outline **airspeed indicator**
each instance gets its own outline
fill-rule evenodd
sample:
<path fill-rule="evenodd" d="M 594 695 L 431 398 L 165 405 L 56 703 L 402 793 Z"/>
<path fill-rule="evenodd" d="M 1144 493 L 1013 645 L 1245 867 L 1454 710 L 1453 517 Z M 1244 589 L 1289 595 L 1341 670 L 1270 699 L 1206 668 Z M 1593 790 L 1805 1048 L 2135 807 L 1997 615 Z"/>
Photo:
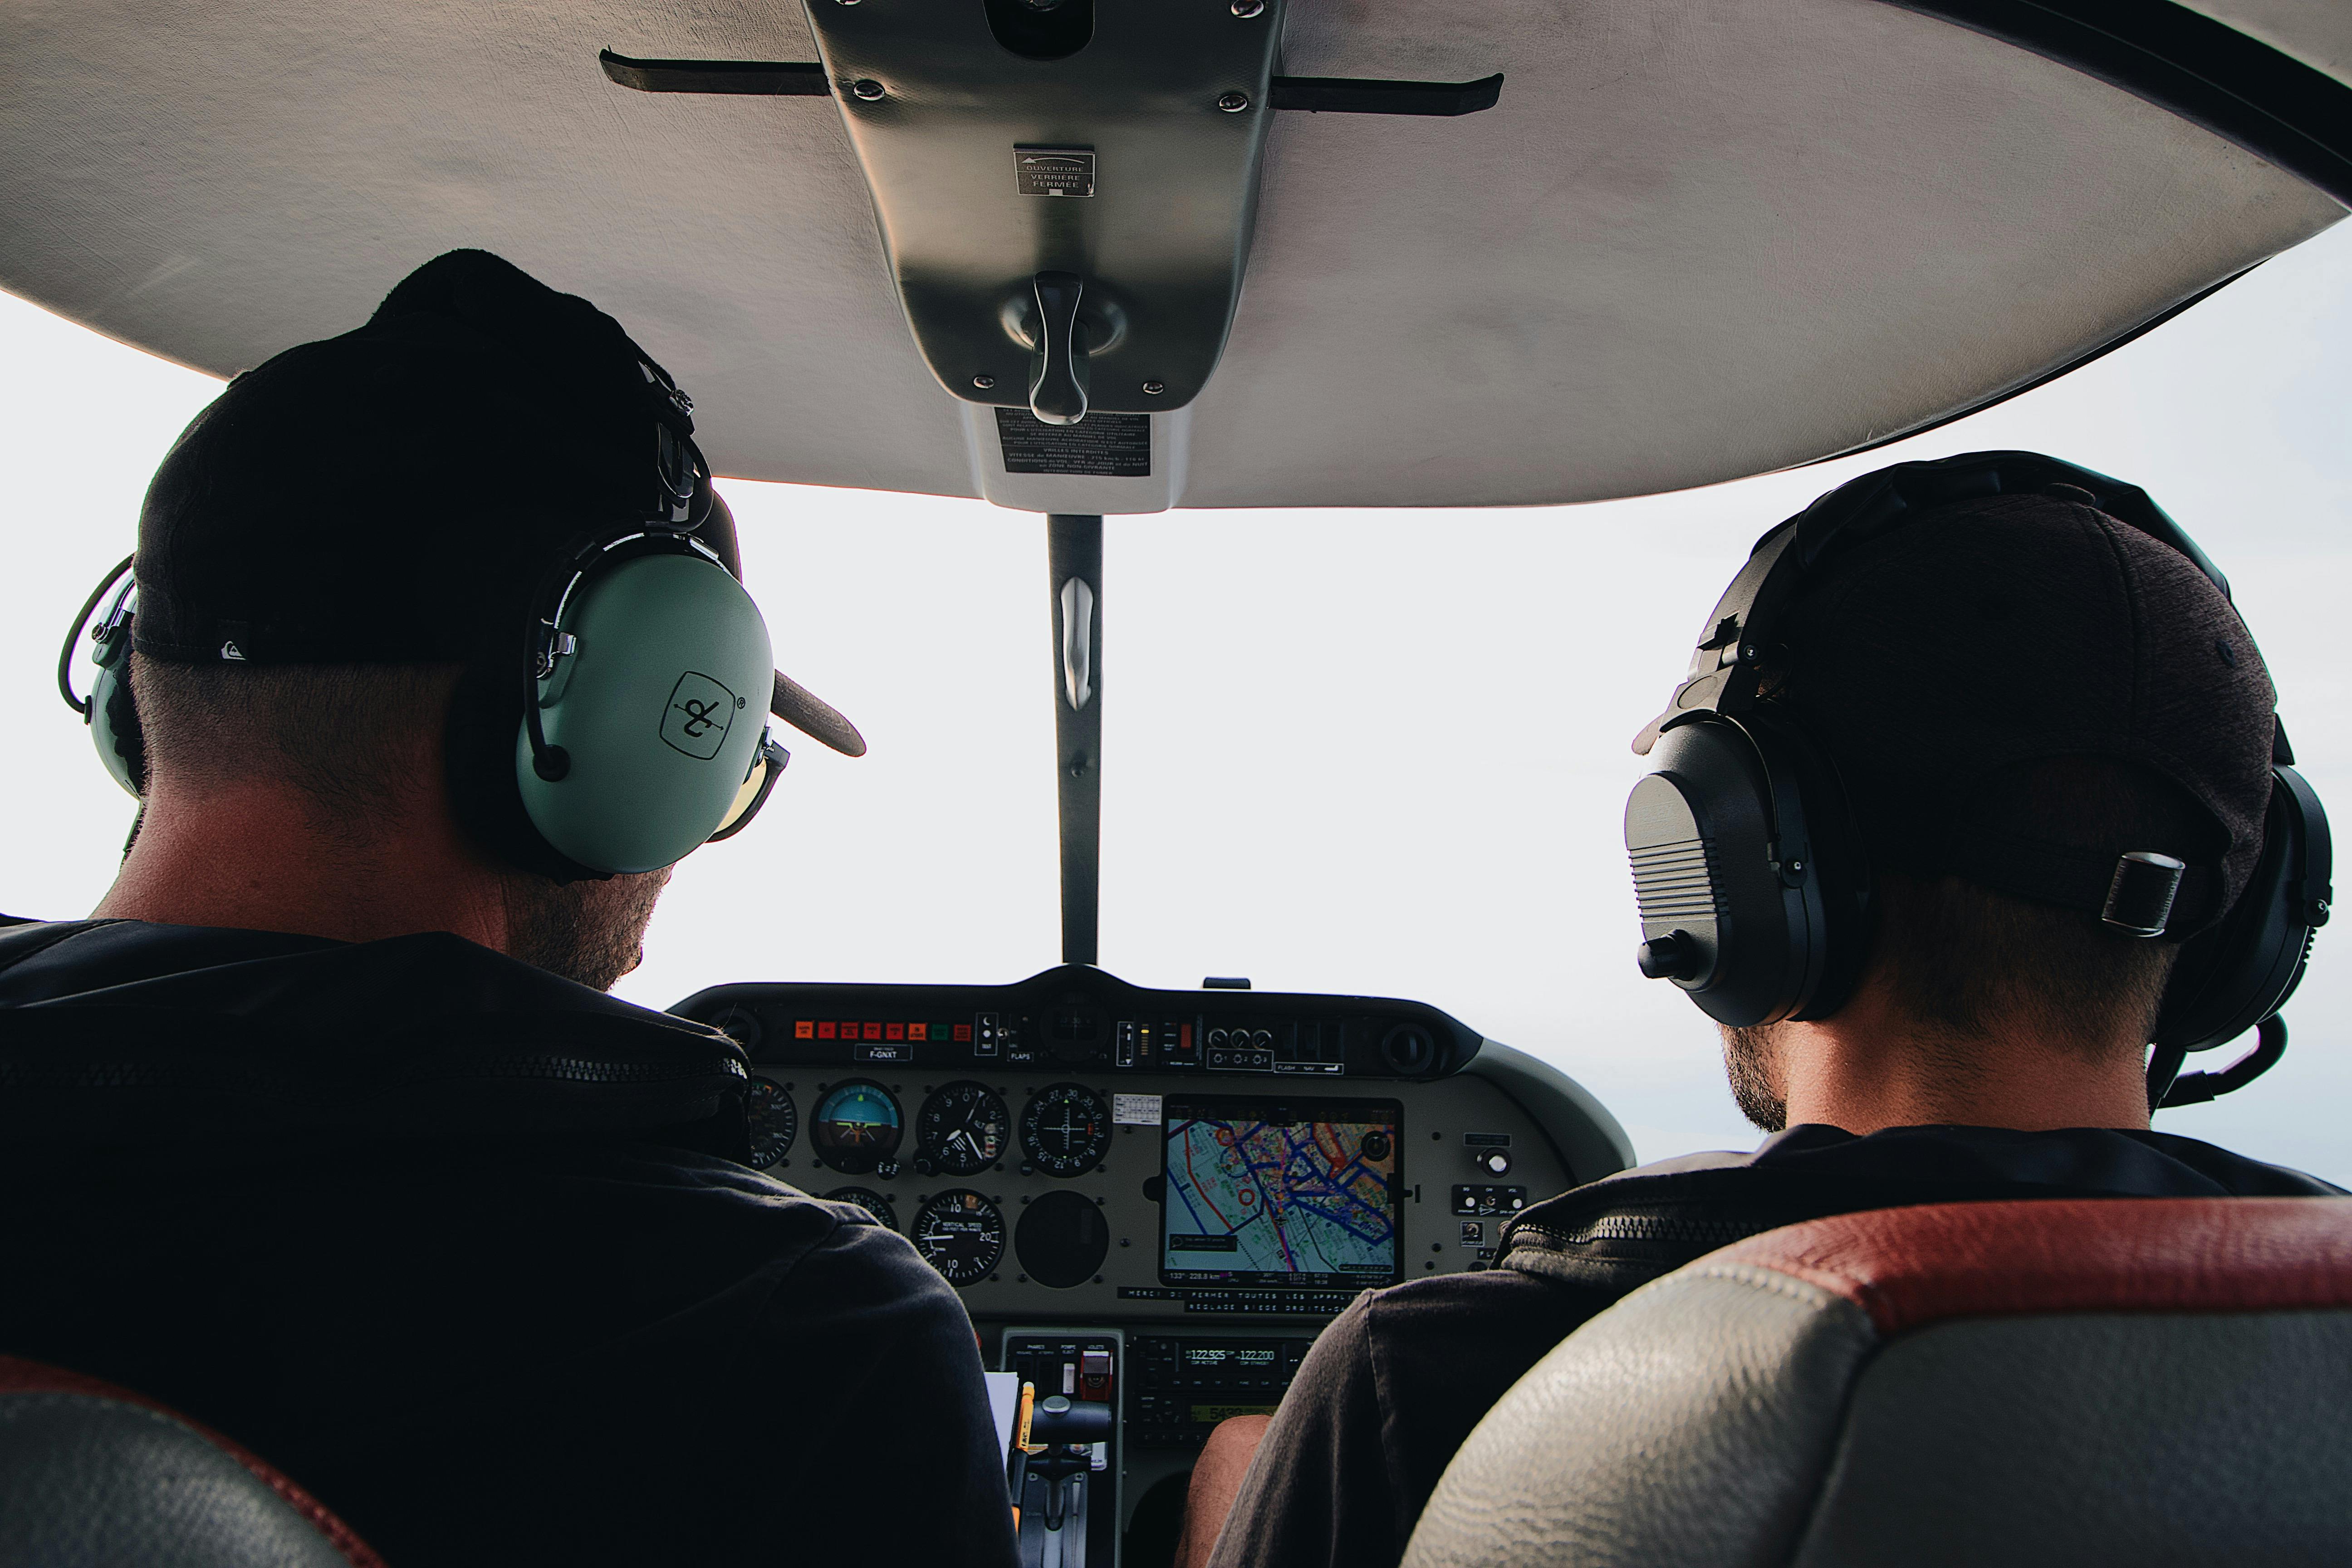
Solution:
<path fill-rule="evenodd" d="M 791 1096 L 781 1083 L 755 1074 L 750 1080 L 745 1105 L 751 1148 L 751 1163 L 762 1170 L 771 1167 L 790 1152 L 798 1131 L 797 1112 Z"/>

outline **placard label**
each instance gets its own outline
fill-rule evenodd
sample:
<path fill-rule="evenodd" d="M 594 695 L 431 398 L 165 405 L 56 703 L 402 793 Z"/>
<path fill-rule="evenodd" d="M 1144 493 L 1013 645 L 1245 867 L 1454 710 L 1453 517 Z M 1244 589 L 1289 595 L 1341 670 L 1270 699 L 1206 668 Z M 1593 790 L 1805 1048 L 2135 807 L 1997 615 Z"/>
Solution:
<path fill-rule="evenodd" d="M 1075 476 L 1144 478 L 1151 474 L 1151 417 L 1146 414 L 1093 413 L 1074 426 L 1052 426 L 1040 421 L 1025 408 L 998 408 L 994 410 L 1006 473 Z"/>
<path fill-rule="evenodd" d="M 1068 198 L 1089 198 L 1095 195 L 1096 155 L 1093 146 L 1055 146 L 1015 145 L 1016 190 L 1021 195 Z"/>

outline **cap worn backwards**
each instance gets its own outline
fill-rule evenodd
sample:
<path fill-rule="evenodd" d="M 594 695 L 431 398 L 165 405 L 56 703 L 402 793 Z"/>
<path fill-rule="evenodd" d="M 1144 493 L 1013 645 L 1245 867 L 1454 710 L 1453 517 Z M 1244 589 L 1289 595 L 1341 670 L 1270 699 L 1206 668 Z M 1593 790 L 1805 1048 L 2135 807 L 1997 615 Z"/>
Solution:
<path fill-rule="evenodd" d="M 136 569 L 142 598 L 135 639 L 142 654 L 174 661 L 387 662 L 463 660 L 473 655 L 486 620 L 507 619 L 563 542 L 641 515 L 653 478 L 656 422 L 682 437 L 693 430 L 686 399 L 647 374 L 651 363 L 611 316 L 484 251 L 458 250 L 436 258 L 396 285 L 363 327 L 289 350 L 238 377 L 184 432 L 156 473 L 142 512 Z M 732 532 L 720 517 L 701 534 L 735 571 Z"/>
<path fill-rule="evenodd" d="M 1874 854 L 1913 872 L 1949 874 L 2021 897 L 2075 906 L 2105 889 L 2122 851 L 2158 849 L 2189 861 L 2200 885 L 2177 936 L 2215 921 L 2244 886 L 2259 851 L 2268 798 L 2275 694 L 2253 640 L 2221 591 L 2179 552 L 2090 506 L 2059 494 L 2027 494 L 1958 502 L 1855 547 L 1808 585 L 1786 621 L 1786 669 L 1770 700 L 1796 715 L 1835 759 Z M 2161 782 L 2138 796 L 2129 785 L 2151 774 Z"/>

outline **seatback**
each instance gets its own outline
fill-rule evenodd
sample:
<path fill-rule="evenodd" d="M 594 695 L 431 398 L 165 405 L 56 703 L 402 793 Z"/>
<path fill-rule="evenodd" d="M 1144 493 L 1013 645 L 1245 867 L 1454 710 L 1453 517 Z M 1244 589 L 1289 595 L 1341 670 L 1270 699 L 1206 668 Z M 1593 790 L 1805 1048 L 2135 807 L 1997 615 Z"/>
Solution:
<path fill-rule="evenodd" d="M 255 1455 L 138 1394 L 38 1363 L 0 1356 L 0 1568 L 384 1568 L 381 1559 L 325 1507 Z"/>
<path fill-rule="evenodd" d="M 1444 1476 L 1407 1549 L 1407 1568 L 1520 1565 L 1843 1568 L 1861 1564 L 2266 1564 L 2352 1563 L 2352 1199 L 2115 1200 L 1930 1205 L 1857 1214 L 1771 1231 L 1713 1254 L 1634 1293 L 1561 1342 L 1486 1416 Z"/>

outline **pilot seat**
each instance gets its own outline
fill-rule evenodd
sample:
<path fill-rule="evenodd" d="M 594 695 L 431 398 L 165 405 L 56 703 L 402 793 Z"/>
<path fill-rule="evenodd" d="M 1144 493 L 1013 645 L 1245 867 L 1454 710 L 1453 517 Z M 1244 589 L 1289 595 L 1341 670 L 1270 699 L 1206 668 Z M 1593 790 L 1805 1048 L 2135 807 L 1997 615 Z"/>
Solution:
<path fill-rule="evenodd" d="M 68 1371 L 0 1355 L 0 1568 L 385 1568 L 382 1559 L 332 1512 L 259 1458 L 142 1395 Z"/>
<path fill-rule="evenodd" d="M 1825 1568 L 1852 1564 L 2311 1564 L 2352 1563 L 2352 1199 L 2114 1199 L 1938 1205 L 1861 1213 L 1775 1230 L 1712 1254 L 1636 1292 L 1560 1343 L 1490 1412 L 1446 1470 L 1407 1548 L 1406 1568 L 1660 1565 Z"/>

